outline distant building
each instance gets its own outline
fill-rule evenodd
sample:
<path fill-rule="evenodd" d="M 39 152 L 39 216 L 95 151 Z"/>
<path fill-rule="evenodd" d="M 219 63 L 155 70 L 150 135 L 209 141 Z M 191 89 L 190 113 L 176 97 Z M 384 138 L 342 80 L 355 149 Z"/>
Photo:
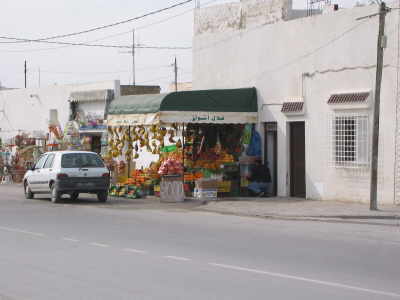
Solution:
<path fill-rule="evenodd" d="M 120 92 L 121 96 L 132 95 L 151 94 L 159 94 L 161 90 L 160 86 L 137 85 L 121 85 L 120 88 Z"/>
<path fill-rule="evenodd" d="M 106 128 L 104 121 L 107 113 L 108 106 L 113 99 L 121 95 L 148 94 L 155 94 L 160 93 L 160 86 L 140 86 L 120 85 L 120 81 L 115 80 L 97 82 L 84 84 L 54 85 L 45 87 L 21 89 L 8 89 L 2 88 L 0 91 L 0 137 L 4 140 L 14 137 L 19 132 L 23 132 L 31 135 L 36 134 L 45 135 L 49 127 L 49 116 L 56 111 L 57 120 L 53 120 L 63 128 L 71 121 L 75 121 L 79 123 L 79 131 L 81 136 L 90 136 L 95 143 L 95 151 L 99 150 L 100 137 Z"/>
<path fill-rule="evenodd" d="M 182 82 L 177 84 L 177 90 L 180 91 L 191 91 L 192 89 L 192 82 Z M 174 92 L 176 88 L 175 85 L 175 83 L 171 83 L 168 88 L 169 93 L 170 92 Z"/>
<path fill-rule="evenodd" d="M 2 87 L 0 83 L 0 90 L 10 90 L 14 88 L 8 88 L 3 86 Z"/>

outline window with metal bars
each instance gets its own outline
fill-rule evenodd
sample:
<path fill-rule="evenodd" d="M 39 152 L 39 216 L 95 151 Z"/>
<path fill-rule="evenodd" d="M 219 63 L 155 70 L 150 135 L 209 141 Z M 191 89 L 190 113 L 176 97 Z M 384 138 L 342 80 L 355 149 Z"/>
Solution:
<path fill-rule="evenodd" d="M 331 143 L 331 155 L 332 157 L 331 162 L 334 166 L 339 167 L 357 168 L 369 166 L 369 120 L 368 115 L 334 115 L 331 121 L 331 132 L 332 136 Z"/>

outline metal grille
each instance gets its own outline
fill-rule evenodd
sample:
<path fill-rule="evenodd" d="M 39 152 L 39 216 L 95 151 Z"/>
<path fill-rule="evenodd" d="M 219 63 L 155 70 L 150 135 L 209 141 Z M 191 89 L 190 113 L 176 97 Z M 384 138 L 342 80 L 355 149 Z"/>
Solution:
<path fill-rule="evenodd" d="M 330 120 L 331 143 L 330 155 L 331 153 L 331 165 L 335 167 L 350 168 L 364 168 L 369 167 L 370 156 L 369 143 L 370 138 L 369 131 L 369 119 L 368 115 L 352 115 L 348 114 L 344 115 L 340 115 L 334 114 Z"/>

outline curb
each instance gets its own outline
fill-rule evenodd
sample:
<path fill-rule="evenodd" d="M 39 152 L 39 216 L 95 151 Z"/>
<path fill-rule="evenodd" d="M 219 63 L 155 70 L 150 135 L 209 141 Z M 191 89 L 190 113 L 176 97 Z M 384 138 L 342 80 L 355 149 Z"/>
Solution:
<path fill-rule="evenodd" d="M 224 212 L 212 210 L 207 210 L 198 208 L 194 208 L 190 210 L 197 211 L 215 213 L 225 215 L 229 215 L 245 217 L 251 217 L 265 219 L 283 220 L 300 221 L 312 221 L 316 222 L 337 223 L 355 224 L 372 225 L 381 226 L 400 227 L 400 216 L 379 216 L 375 217 L 367 216 L 361 216 L 361 218 L 352 216 L 303 216 L 294 216 L 272 215 L 256 215 L 236 213 L 228 212 Z M 390 224 L 378 222 L 368 221 L 360 221 L 356 219 L 367 220 L 393 220 L 398 222 L 394 224 Z"/>

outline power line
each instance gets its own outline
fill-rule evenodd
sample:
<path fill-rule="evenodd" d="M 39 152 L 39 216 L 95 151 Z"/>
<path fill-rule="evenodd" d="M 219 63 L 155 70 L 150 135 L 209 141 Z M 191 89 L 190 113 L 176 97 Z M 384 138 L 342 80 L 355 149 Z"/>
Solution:
<path fill-rule="evenodd" d="M 41 73 L 55 74 L 66 75 L 93 75 L 100 74 L 98 75 L 109 74 L 114 74 L 127 73 L 131 72 L 130 70 L 126 70 L 106 71 L 88 71 L 84 72 L 74 71 L 61 71 L 41 69 Z M 140 71 L 159 69 L 170 67 L 169 65 L 160 65 L 156 66 L 152 65 L 154 66 L 144 66 L 140 68 L 136 69 Z"/>
<path fill-rule="evenodd" d="M 170 79 L 173 77 L 170 75 L 166 76 L 164 76 L 156 78 L 151 79 L 149 80 L 141 81 L 141 84 L 151 82 L 157 81 L 165 79 Z M 188 74 L 193 72 L 191 71 L 184 71 L 186 72 L 181 72 L 181 74 Z M 168 67 L 171 67 L 171 65 L 168 65 Z"/>
<path fill-rule="evenodd" d="M 191 9 L 183 11 L 182 13 L 176 14 L 167 18 L 154 22 L 137 27 L 136 26 L 136 30 L 144 29 L 152 26 L 164 23 L 170 20 L 186 14 L 193 11 L 194 9 L 195 8 L 191 8 Z M 72 46 L 74 45 L 65 45 L 60 47 L 44 48 L 39 49 L 23 50 L 4 50 L 0 51 L 1 52 L 35 52 L 52 50 L 56 50 Z M 106 40 L 115 37 L 123 36 L 124 35 L 129 34 L 133 31 L 132 30 L 126 31 L 106 36 L 98 39 L 92 40 L 86 43 L 91 43 Z M 221 0 L 212 0 L 203 4 L 203 6 L 209 5 L 209 4 L 220 1 Z M 25 43 L 25 41 L 19 41 L 15 42 L 0 42 L 0 44 L 5 43 Z"/>
<path fill-rule="evenodd" d="M 127 73 L 131 71 L 127 70 L 115 71 L 95 72 L 76 72 L 60 71 L 42 70 L 41 71 L 42 73 L 55 74 L 62 74 L 69 75 L 67 74 L 75 75 L 79 74 L 80 75 L 88 74 L 86 75 L 104 74 L 112 74 Z"/>
<path fill-rule="evenodd" d="M 76 43 L 68 42 L 55 41 L 41 40 L 34 40 L 25 38 L 21 38 L 6 36 L 0 36 L 0 39 L 5 39 L 18 41 L 29 42 L 34 42 L 51 44 L 55 44 L 75 46 L 96 47 L 108 48 L 131 49 L 132 46 L 124 45 L 120 45 L 98 44 L 93 44 L 80 42 Z M 139 45 L 141 46 L 136 46 L 136 48 L 146 49 L 169 50 L 187 50 L 192 48 L 193 47 L 175 46 L 145 46 Z"/>
<path fill-rule="evenodd" d="M 321 50 L 329 46 L 349 33 L 356 29 L 363 24 L 369 20 L 366 20 L 353 26 L 343 32 L 339 35 L 320 46 L 311 51 L 299 56 L 296 58 L 282 65 L 275 68 L 263 71 L 260 75 L 256 77 L 257 81 L 263 77 L 268 73 L 271 73 L 279 71 L 304 59 L 311 56 L 315 54 Z"/>
<path fill-rule="evenodd" d="M 125 20 L 109 24 L 96 27 L 89 29 L 71 33 L 67 34 L 56 35 L 48 37 L 31 40 L 28 41 L 46 41 L 54 39 L 64 38 L 79 35 L 88 33 L 108 28 L 138 20 L 146 17 L 166 11 L 172 9 L 176 7 L 181 6 L 193 1 L 194 0 L 185 0 L 185 1 L 160 9 L 132 18 Z M 21 42 L 28 42 L 26 41 L 18 41 Z M 5 43 L 9 43 L 11 42 L 7 42 Z"/>
<path fill-rule="evenodd" d="M 149 46 L 144 45 L 142 46 L 137 46 L 134 48 L 144 49 L 148 49 L 165 50 L 189 50 L 193 48 L 188 46 L 187 47 L 183 46 Z"/>
<path fill-rule="evenodd" d="M 169 17 L 152 23 L 146 24 L 135 28 L 138 30 L 146 28 L 163 23 L 175 18 L 186 14 L 194 10 L 194 8 L 184 11 L 183 12 Z M 212 0 L 207 2 L 203 5 L 207 5 L 221 0 Z"/>

